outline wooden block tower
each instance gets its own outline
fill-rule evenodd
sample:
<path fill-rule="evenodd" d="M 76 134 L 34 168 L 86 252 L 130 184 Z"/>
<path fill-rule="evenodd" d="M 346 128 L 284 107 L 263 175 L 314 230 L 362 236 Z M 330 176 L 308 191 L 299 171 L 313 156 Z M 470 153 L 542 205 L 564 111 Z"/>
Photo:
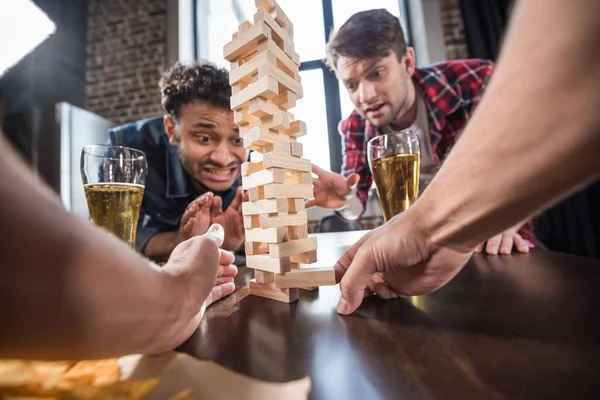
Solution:
<path fill-rule="evenodd" d="M 250 161 L 242 164 L 242 183 L 249 196 L 249 201 L 243 204 L 244 226 L 246 230 L 246 258 L 248 267 L 255 269 L 255 279 L 250 282 L 250 294 L 285 302 L 294 302 L 298 297 L 298 289 L 335 284 L 333 268 L 309 268 L 300 265 L 316 263 L 317 239 L 308 237 L 307 220 L 303 199 L 313 197 L 311 162 L 303 157 L 303 146 L 296 139 L 307 134 L 305 123 L 295 119 L 289 111 L 303 95 L 299 71 L 300 60 L 293 43 L 293 24 L 274 0 L 255 0 L 257 10 L 253 23 L 245 21 L 224 49 L 224 58 L 231 63 L 230 83 L 232 87 L 231 107 L 234 112 L 234 122 L 239 126 L 245 149 L 252 150 Z"/>

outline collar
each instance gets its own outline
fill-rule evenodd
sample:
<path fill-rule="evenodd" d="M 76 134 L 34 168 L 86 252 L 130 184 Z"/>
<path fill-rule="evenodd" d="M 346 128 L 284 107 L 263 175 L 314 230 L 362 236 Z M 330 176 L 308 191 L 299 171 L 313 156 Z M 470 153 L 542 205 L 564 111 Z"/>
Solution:
<path fill-rule="evenodd" d="M 184 169 L 179 158 L 178 151 L 176 147 L 167 143 L 168 149 L 166 153 L 166 198 L 181 198 L 189 196 L 191 194 L 191 190 L 189 182 L 189 177 L 187 173 Z"/>

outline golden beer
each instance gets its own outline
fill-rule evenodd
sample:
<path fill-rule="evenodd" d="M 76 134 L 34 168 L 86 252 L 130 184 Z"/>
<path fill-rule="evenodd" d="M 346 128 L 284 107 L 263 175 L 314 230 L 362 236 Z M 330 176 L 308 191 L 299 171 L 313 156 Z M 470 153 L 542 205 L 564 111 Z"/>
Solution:
<path fill-rule="evenodd" d="M 97 183 L 84 185 L 86 197 L 92 223 L 105 229 L 128 244 L 135 249 L 136 232 L 144 191 L 144 186 L 139 184 L 117 183 Z"/>
<path fill-rule="evenodd" d="M 373 177 L 375 182 L 384 218 L 387 221 L 400 212 L 404 211 L 414 203 L 418 199 L 420 170 L 420 156 L 417 154 L 395 154 L 397 155 L 373 159 L 371 165 Z"/>

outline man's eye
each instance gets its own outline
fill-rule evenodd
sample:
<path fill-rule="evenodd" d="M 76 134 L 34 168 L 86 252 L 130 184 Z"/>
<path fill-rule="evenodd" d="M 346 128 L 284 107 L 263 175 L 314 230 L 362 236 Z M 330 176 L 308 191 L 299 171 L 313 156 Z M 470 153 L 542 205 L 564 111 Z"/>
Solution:
<path fill-rule="evenodd" d="M 196 140 L 203 144 L 208 144 L 210 141 L 210 137 L 205 135 L 196 135 Z"/>
<path fill-rule="evenodd" d="M 346 87 L 348 91 L 352 92 L 356 90 L 356 85 L 354 84 L 347 84 Z"/>
<path fill-rule="evenodd" d="M 234 138 L 232 141 L 233 145 L 236 146 L 242 146 L 243 144 L 243 139 L 238 137 L 239 138 Z"/>

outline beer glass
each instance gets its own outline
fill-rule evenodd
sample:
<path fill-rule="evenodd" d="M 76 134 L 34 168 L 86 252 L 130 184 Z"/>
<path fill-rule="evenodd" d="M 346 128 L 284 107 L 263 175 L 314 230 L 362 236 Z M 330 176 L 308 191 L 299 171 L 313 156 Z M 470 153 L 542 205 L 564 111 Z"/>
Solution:
<path fill-rule="evenodd" d="M 408 130 L 378 136 L 369 140 L 367 147 L 369 164 L 376 187 L 385 222 L 395 215 L 404 211 L 417 200 L 419 191 L 420 163 L 420 151 L 418 138 L 416 134 Z"/>
<path fill-rule="evenodd" d="M 142 151 L 130 148 L 117 146 L 95 145 L 83 147 L 81 155 L 81 173 L 91 221 L 92 223 L 105 229 L 109 232 L 135 248 L 136 230 L 141 207 L 147 170 L 147 163 L 145 155 Z"/>

